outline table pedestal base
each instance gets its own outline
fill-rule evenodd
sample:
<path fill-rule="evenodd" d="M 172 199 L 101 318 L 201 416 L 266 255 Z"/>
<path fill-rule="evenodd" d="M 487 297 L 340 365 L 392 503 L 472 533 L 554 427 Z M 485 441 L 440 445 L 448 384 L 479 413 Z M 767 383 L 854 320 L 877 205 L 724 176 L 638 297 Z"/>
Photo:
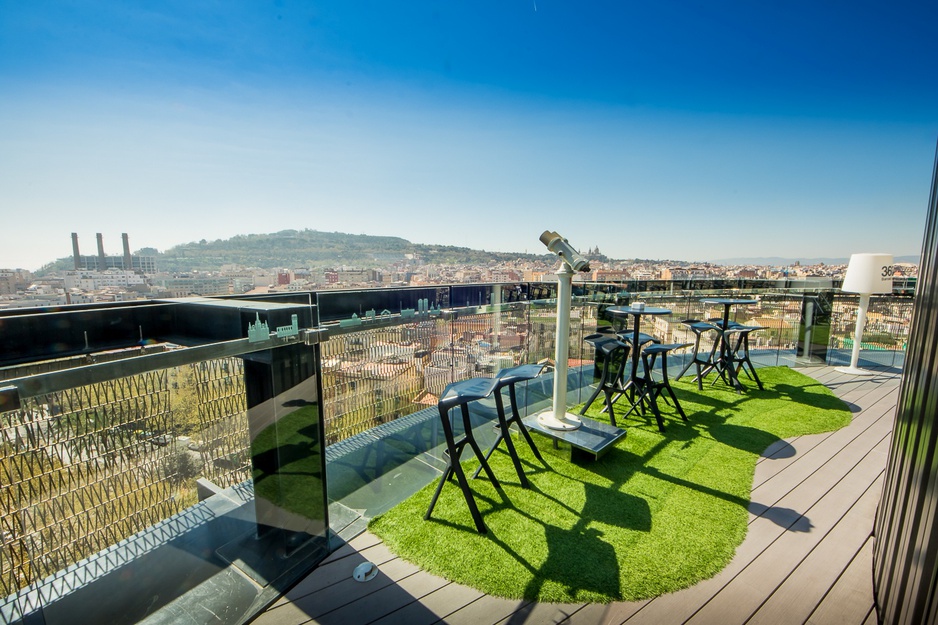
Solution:
<path fill-rule="evenodd" d="M 537 421 L 540 425 L 551 430 L 566 431 L 574 430 L 580 428 L 582 424 L 580 417 L 570 413 L 565 413 L 558 418 L 554 413 L 553 408 L 537 414 Z"/>
<path fill-rule="evenodd" d="M 541 425 L 538 415 L 531 415 L 521 420 L 530 429 L 553 440 L 555 449 L 561 449 L 560 445 L 564 444 L 564 449 L 569 448 L 572 460 L 581 456 L 596 460 L 603 456 L 606 452 L 614 447 L 616 442 L 626 435 L 626 430 L 584 417 L 581 420 L 583 426 L 575 430 L 553 430 Z"/>

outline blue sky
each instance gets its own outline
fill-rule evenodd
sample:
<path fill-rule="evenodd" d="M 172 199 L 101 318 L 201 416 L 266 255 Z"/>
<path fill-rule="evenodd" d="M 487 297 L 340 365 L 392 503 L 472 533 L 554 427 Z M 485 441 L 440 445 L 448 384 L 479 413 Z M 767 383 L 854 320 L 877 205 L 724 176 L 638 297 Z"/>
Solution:
<path fill-rule="evenodd" d="M 120 253 L 120 232 L 128 232 L 133 249 L 293 228 L 397 236 L 419 243 L 439 243 L 502 251 L 541 251 L 538 235 L 556 229 L 581 250 L 597 246 L 611 257 L 704 260 L 745 256 L 845 257 L 854 252 L 920 253 L 938 131 L 938 4 L 918 2 L 593 2 L 523 1 L 166 2 L 4 2 L 0 7 L 0 204 L 5 224 L 0 231 L 0 268 L 34 268 L 70 253 L 70 232 L 78 232 L 84 253 L 95 253 L 95 233 L 103 232 L 107 253 Z"/>

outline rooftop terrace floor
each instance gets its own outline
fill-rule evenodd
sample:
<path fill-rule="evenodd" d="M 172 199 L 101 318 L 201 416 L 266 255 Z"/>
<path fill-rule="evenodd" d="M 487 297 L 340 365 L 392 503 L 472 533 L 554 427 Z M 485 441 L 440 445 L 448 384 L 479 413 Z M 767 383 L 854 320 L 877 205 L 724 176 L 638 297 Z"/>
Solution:
<path fill-rule="evenodd" d="M 849 405 L 854 414 L 851 424 L 837 432 L 793 438 L 770 446 L 758 461 L 752 490 L 748 534 L 730 564 L 716 576 L 684 590 L 645 601 L 604 604 L 543 604 L 492 597 L 427 573 L 391 553 L 375 536 L 365 530 L 332 553 L 323 563 L 253 621 L 265 625 L 402 623 L 408 625 L 439 623 L 485 625 L 490 624 L 553 623 L 580 624 L 747 623 L 876 624 L 872 584 L 872 526 L 881 490 L 901 374 L 894 368 L 874 368 L 875 375 L 859 377 L 842 374 L 830 366 L 800 370 L 824 384 Z M 366 560 L 377 564 L 380 573 L 368 583 L 353 581 L 353 568 Z"/>

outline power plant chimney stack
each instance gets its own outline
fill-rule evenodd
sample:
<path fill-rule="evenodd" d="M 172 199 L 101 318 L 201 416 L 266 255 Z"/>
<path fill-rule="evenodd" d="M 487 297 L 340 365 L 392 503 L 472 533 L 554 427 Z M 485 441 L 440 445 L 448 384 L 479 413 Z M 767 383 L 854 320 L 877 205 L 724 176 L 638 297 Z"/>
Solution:
<path fill-rule="evenodd" d="M 71 233 L 73 254 L 74 270 L 80 270 L 80 253 L 79 248 L 78 237 L 77 233 Z"/>
<path fill-rule="evenodd" d="M 96 236 L 97 240 L 98 258 L 98 264 L 97 271 L 105 271 L 107 267 L 106 257 L 103 244 L 103 237 L 102 233 L 97 233 Z"/>
<path fill-rule="evenodd" d="M 122 233 L 123 253 L 123 266 L 124 270 L 129 271 L 133 270 L 132 258 L 130 250 L 128 234 L 126 233 Z"/>

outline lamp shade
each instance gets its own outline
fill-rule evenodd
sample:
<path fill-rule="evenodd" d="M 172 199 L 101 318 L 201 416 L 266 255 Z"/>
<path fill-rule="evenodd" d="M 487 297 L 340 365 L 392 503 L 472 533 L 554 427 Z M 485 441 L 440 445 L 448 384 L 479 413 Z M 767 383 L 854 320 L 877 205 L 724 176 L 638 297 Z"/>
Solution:
<path fill-rule="evenodd" d="M 889 254 L 860 253 L 851 255 L 845 278 L 842 287 L 842 291 L 865 294 L 892 293 L 893 256 Z"/>

